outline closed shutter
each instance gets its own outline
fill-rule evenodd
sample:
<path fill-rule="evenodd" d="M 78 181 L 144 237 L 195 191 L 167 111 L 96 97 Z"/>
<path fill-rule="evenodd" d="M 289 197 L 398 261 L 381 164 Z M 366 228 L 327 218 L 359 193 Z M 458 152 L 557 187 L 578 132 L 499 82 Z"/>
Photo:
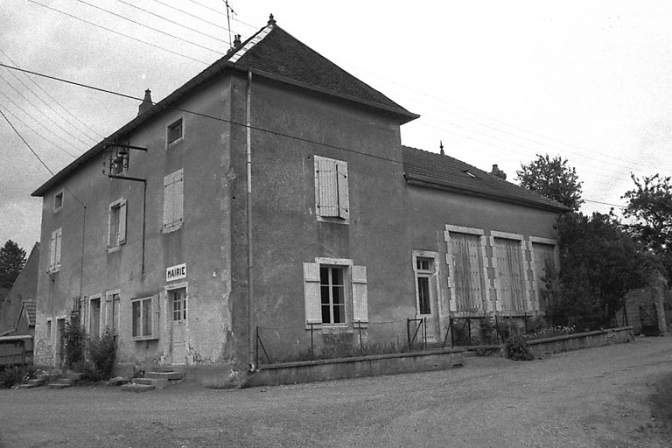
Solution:
<path fill-rule="evenodd" d="M 55 245 L 54 268 L 56 270 L 60 269 L 61 263 L 61 258 L 62 236 L 62 229 L 59 228 L 56 232 Z"/>
<path fill-rule="evenodd" d="M 158 339 L 159 337 L 160 300 L 160 296 L 161 295 L 157 294 L 151 297 L 152 304 L 151 309 L 152 313 L 151 320 L 151 334 L 154 339 Z"/>
<path fill-rule="evenodd" d="M 183 219 L 183 169 L 164 177 L 164 198 L 163 221 L 163 225 L 165 229 L 171 229 L 175 227 L 179 227 L 182 223 Z"/>
<path fill-rule="evenodd" d="M 317 187 L 316 192 L 317 198 L 317 214 L 324 217 L 339 217 L 338 196 L 339 191 L 338 188 L 336 161 L 334 160 L 315 157 L 316 169 L 316 181 Z"/>
<path fill-rule="evenodd" d="M 49 271 L 54 271 L 56 263 L 55 264 L 56 256 L 56 231 L 54 231 L 51 236 L 49 254 Z"/>
<path fill-rule="evenodd" d="M 184 202 L 183 187 L 183 170 L 180 170 L 175 173 L 174 190 L 174 207 L 173 225 L 180 225 L 183 220 L 183 206 Z"/>
<path fill-rule="evenodd" d="M 320 266 L 316 263 L 303 263 L 304 285 L 305 314 L 306 316 L 306 324 L 322 324 L 320 287 Z"/>
<path fill-rule="evenodd" d="M 548 304 L 541 293 L 546 289 L 546 285 L 545 281 L 546 277 L 546 265 L 550 266 L 556 270 L 554 254 L 555 247 L 549 244 L 533 243 L 532 245 L 535 263 L 535 281 L 537 288 L 536 292 L 539 305 L 541 311 L 545 311 L 548 307 Z"/>
<path fill-rule="evenodd" d="M 174 215 L 174 202 L 173 198 L 174 194 L 174 177 L 172 174 L 164 177 L 164 197 L 163 220 L 163 226 L 166 227 L 172 224 Z"/>
<path fill-rule="evenodd" d="M 494 238 L 495 244 L 495 252 L 497 263 L 499 286 L 498 294 L 504 311 L 521 311 L 525 310 L 525 292 L 523 264 L 521 245 L 519 241 L 501 238 Z"/>
<path fill-rule="evenodd" d="M 483 296 L 482 283 L 483 272 L 480 245 L 480 236 L 474 235 L 450 232 L 450 237 L 453 254 L 453 270 L 452 274 L 454 280 L 457 311 L 467 311 L 481 308 Z"/>
<path fill-rule="evenodd" d="M 348 180 L 347 163 L 342 161 L 336 161 L 336 170 L 338 189 L 338 197 L 337 201 L 338 205 L 338 216 L 343 219 L 349 219 L 349 197 Z"/>
<path fill-rule="evenodd" d="M 119 209 L 119 220 L 118 227 L 117 244 L 124 244 L 126 241 L 126 232 L 127 210 L 127 203 L 124 199 L 120 204 Z"/>
<path fill-rule="evenodd" d="M 368 308 L 367 277 L 366 266 L 352 266 L 352 280 L 353 302 L 353 318 L 354 322 L 368 323 Z"/>

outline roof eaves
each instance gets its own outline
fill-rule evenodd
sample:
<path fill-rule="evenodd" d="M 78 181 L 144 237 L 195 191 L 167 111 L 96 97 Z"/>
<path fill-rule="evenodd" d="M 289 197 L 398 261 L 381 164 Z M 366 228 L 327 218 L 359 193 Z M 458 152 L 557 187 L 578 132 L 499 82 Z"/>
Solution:
<path fill-rule="evenodd" d="M 475 188 L 470 188 L 462 184 L 458 185 L 451 182 L 414 174 L 405 173 L 404 175 L 408 184 L 430 188 L 455 192 L 462 194 L 500 200 L 505 202 L 534 207 L 540 209 L 558 212 L 568 212 L 572 210 L 560 204 L 524 198 L 517 196 L 508 195 L 504 193 L 492 193 Z"/>

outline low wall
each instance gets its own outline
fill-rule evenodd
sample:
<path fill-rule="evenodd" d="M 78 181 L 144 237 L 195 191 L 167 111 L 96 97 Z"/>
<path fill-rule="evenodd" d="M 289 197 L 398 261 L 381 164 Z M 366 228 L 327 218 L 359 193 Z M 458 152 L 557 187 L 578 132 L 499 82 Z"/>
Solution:
<path fill-rule="evenodd" d="M 630 342 L 634 341 L 633 328 L 630 326 L 611 329 L 587 332 L 536 340 L 528 341 L 528 346 L 532 354 L 536 357 L 556 353 L 573 350 L 603 346 L 613 344 Z"/>
<path fill-rule="evenodd" d="M 408 353 L 381 355 L 288 363 L 261 366 L 257 372 L 249 377 L 241 387 L 253 387 L 265 385 L 274 385 L 304 383 L 340 379 L 386 375 L 437 370 L 444 370 L 463 365 L 462 349 L 442 349 Z"/>

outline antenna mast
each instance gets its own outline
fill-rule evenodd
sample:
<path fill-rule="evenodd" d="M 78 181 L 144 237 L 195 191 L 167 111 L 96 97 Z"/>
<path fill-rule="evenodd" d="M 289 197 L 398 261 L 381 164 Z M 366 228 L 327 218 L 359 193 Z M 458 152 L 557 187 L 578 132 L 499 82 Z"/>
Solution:
<path fill-rule="evenodd" d="M 231 47 L 232 50 L 234 46 L 233 43 L 231 36 L 231 34 L 230 13 L 236 15 L 237 15 L 230 5 L 229 4 L 228 0 L 224 0 L 226 9 L 227 21 L 229 36 L 229 40 Z"/>

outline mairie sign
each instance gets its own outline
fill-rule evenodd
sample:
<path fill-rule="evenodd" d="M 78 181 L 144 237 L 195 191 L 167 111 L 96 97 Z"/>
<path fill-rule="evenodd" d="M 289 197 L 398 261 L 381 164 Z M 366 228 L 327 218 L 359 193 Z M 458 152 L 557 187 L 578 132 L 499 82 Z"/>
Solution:
<path fill-rule="evenodd" d="M 171 281 L 186 278 L 187 274 L 187 267 L 186 262 L 182 264 L 173 266 L 166 268 L 166 281 Z"/>

